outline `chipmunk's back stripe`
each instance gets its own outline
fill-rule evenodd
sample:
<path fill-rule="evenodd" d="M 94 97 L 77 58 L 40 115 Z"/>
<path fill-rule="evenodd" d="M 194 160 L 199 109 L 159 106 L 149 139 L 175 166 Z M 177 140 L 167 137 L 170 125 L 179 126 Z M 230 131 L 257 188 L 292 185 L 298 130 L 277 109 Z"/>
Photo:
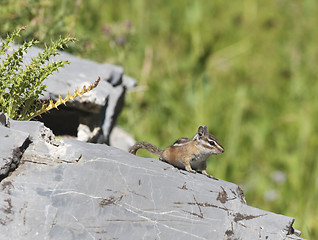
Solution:
<path fill-rule="evenodd" d="M 174 146 L 182 146 L 191 142 L 191 139 L 187 138 L 180 138 L 182 139 L 178 139 L 173 145 Z"/>

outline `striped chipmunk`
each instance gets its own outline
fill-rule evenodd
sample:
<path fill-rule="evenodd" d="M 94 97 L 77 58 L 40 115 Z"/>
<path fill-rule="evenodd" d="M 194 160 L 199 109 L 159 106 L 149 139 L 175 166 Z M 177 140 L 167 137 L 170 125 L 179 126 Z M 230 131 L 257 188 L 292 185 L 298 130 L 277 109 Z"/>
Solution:
<path fill-rule="evenodd" d="M 216 137 L 215 137 L 208 132 L 208 129 L 206 125 L 198 127 L 198 131 L 192 139 L 186 138 L 181 138 L 177 140 L 174 144 L 162 150 L 152 144 L 145 142 L 139 142 L 132 146 L 129 150 L 130 153 L 136 155 L 136 152 L 140 149 L 145 149 L 154 154 L 158 156 L 160 160 L 167 162 L 174 166 L 188 171 L 196 174 L 196 170 L 201 170 L 202 174 L 215 179 L 213 176 L 209 175 L 206 171 L 206 162 L 208 158 L 212 155 L 217 155 L 223 153 L 224 149 Z"/>

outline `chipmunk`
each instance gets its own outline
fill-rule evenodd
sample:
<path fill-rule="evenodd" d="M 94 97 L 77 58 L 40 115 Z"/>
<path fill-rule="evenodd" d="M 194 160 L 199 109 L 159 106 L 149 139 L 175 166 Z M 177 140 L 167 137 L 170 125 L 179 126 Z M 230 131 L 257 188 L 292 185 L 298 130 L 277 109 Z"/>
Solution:
<path fill-rule="evenodd" d="M 129 150 L 130 153 L 136 155 L 136 152 L 140 149 L 145 149 L 154 154 L 158 156 L 160 160 L 167 162 L 174 166 L 188 171 L 196 174 L 196 170 L 201 170 L 202 174 L 203 174 L 209 177 L 214 178 L 206 172 L 206 161 L 211 155 L 215 155 L 223 153 L 224 149 L 218 140 L 212 135 L 208 131 L 208 129 L 206 125 L 198 127 L 198 131 L 192 139 L 186 138 L 180 138 L 172 145 L 163 150 L 160 149 L 154 145 L 146 142 L 139 142 L 132 146 Z"/>

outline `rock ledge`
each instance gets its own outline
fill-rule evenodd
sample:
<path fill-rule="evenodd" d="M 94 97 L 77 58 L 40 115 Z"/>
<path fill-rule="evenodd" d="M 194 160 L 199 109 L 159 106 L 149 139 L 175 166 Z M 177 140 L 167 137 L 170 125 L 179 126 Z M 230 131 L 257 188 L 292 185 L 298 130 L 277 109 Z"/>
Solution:
<path fill-rule="evenodd" d="M 1 182 L 0 209 L 0 239 L 114 239 L 265 239 L 300 239 L 292 227 L 294 218 L 268 212 L 246 205 L 242 190 L 237 185 L 221 180 L 212 180 L 200 174 L 193 174 L 177 169 L 172 166 L 154 159 L 140 158 L 118 149 L 102 144 L 85 143 L 72 139 L 56 140 L 51 131 L 38 122 L 19 122 L 8 119 L 4 114 L 0 114 L 1 152 L 0 150 L 1 167 L 9 163 L 9 171 L 4 174 Z M 15 155 L 11 150 L 19 148 L 20 154 Z"/>

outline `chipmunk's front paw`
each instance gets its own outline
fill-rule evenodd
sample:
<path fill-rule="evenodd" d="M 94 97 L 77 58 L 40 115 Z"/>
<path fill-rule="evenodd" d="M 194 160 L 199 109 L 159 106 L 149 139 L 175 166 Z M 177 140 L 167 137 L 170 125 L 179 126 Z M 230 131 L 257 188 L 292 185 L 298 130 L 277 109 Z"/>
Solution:
<path fill-rule="evenodd" d="M 190 165 L 186 165 L 185 168 L 188 172 L 195 173 L 196 173 L 196 171 L 192 169 Z"/>
<path fill-rule="evenodd" d="M 206 171 L 207 170 L 202 170 L 202 174 L 204 174 L 206 176 L 215 180 L 219 180 L 213 176 L 208 174 Z"/>

